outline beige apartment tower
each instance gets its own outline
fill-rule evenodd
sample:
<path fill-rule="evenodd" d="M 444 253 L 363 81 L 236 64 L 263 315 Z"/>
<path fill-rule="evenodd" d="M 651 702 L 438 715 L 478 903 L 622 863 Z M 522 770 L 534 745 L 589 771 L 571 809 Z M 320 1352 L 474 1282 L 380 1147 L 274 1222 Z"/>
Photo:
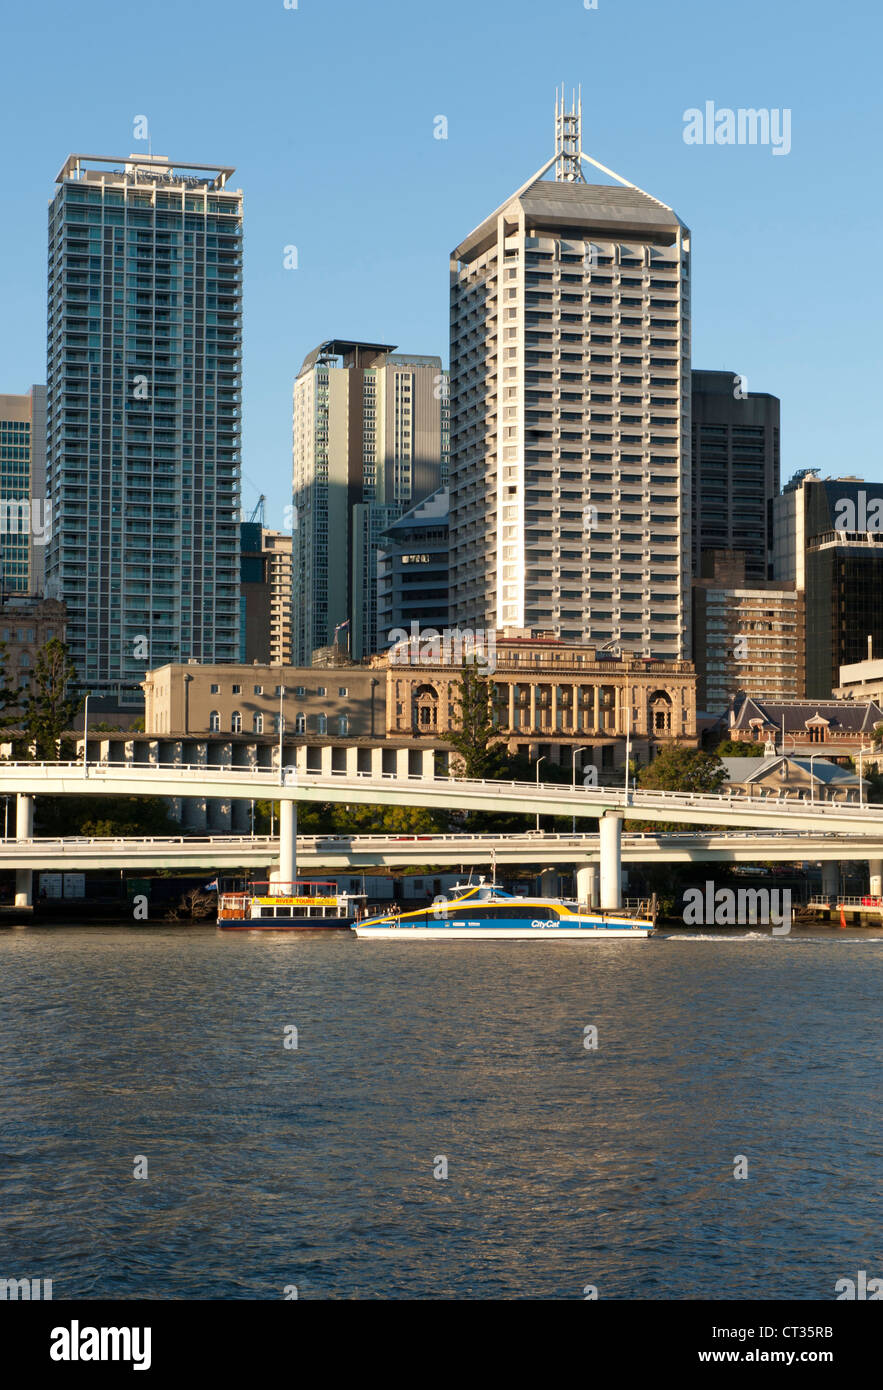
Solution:
<path fill-rule="evenodd" d="M 672 209 L 588 157 L 581 151 L 580 104 L 565 112 L 563 96 L 556 105 L 556 152 L 546 165 L 456 247 L 451 257 L 451 616 L 463 628 L 518 628 L 611 649 L 621 645 L 646 656 L 679 659 L 690 656 L 690 234 Z M 582 172 L 586 161 L 614 179 L 614 185 L 588 184 Z"/>
<path fill-rule="evenodd" d="M 377 552 L 383 531 L 406 510 L 433 492 L 446 480 L 448 438 L 448 379 L 440 357 L 396 353 L 392 345 L 329 339 L 306 357 L 295 381 L 293 396 L 293 610 L 292 657 L 297 664 L 309 664 L 313 651 L 337 643 L 358 660 L 389 644 L 377 629 Z"/>

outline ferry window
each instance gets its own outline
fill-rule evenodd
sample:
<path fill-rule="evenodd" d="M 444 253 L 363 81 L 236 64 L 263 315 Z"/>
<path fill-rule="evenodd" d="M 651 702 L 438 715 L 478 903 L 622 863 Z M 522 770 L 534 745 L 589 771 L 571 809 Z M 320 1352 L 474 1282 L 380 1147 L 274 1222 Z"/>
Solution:
<path fill-rule="evenodd" d="M 210 719 L 209 724 L 210 728 L 210 732 L 220 732 L 220 713 L 216 710 L 210 711 Z"/>
<path fill-rule="evenodd" d="M 231 718 L 231 731 L 234 733 L 241 733 L 242 729 L 242 722 L 241 713 L 238 711 L 234 711 Z"/>

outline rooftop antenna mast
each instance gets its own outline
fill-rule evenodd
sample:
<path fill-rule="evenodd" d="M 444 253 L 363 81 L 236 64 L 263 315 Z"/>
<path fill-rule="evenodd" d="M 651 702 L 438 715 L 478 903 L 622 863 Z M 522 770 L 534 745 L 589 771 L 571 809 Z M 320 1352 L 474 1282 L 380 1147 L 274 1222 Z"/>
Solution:
<path fill-rule="evenodd" d="M 556 90 L 555 123 L 555 182 L 585 182 L 581 166 L 581 88 L 572 92 L 571 108 L 569 112 L 565 110 L 565 89 L 563 83 L 560 93 Z"/>

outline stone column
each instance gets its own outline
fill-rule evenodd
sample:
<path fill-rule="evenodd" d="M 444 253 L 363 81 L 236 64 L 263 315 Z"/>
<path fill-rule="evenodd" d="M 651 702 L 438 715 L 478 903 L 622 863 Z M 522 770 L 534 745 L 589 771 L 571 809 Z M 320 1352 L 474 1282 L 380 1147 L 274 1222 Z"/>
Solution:
<path fill-rule="evenodd" d="M 406 748 L 400 748 L 396 750 L 396 773 L 397 779 L 407 779 L 409 775 L 409 750 Z"/>
<path fill-rule="evenodd" d="M 323 744 L 320 749 L 320 767 L 322 778 L 332 776 L 332 749 L 330 745 Z"/>
<path fill-rule="evenodd" d="M 421 775 L 425 780 L 435 780 L 435 749 L 423 749 L 420 754 L 421 760 Z"/>
<path fill-rule="evenodd" d="M 877 897 L 883 896 L 883 859 L 871 859 L 869 862 L 869 892 L 870 896 Z"/>
<path fill-rule="evenodd" d="M 571 688 L 572 711 L 571 730 L 574 735 L 580 733 L 580 686 L 574 683 Z"/>
<path fill-rule="evenodd" d="M 355 778 L 358 774 L 358 746 L 346 747 L 345 753 L 346 761 L 346 773 L 348 778 Z"/>
<path fill-rule="evenodd" d="M 515 713 L 516 683 L 510 681 L 508 684 L 508 715 L 509 731 L 515 730 Z"/>
<path fill-rule="evenodd" d="M 550 712 L 551 720 L 551 730 L 554 735 L 558 730 L 558 685 L 554 681 L 551 686 Z"/>
<path fill-rule="evenodd" d="M 34 798 L 29 794 L 17 793 L 16 798 L 16 840 L 29 840 L 33 838 Z M 33 871 L 27 868 L 17 868 L 15 872 L 15 907 L 33 909 Z"/>
<path fill-rule="evenodd" d="M 621 886 L 621 841 L 623 816 L 607 813 L 600 818 L 600 905 L 603 909 L 618 910 L 622 907 Z"/>
<path fill-rule="evenodd" d="M 530 703 L 529 707 L 530 731 L 532 733 L 536 731 L 536 718 L 537 712 L 536 689 L 536 683 L 532 680 L 530 684 Z"/>
<path fill-rule="evenodd" d="M 593 692 L 594 696 L 594 727 L 595 731 L 601 731 L 600 700 L 600 685 L 595 684 Z"/>

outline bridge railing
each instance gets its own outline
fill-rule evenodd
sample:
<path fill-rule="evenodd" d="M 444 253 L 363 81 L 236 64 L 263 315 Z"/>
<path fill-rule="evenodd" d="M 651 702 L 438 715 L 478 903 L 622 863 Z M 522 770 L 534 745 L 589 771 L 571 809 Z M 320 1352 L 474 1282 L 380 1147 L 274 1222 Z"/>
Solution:
<path fill-rule="evenodd" d="M 675 820 L 678 808 L 715 813 L 726 807 L 749 808 L 757 815 L 777 815 L 792 809 L 803 817 L 810 814 L 832 820 L 861 819 L 880 820 L 883 827 L 883 805 L 797 801 L 780 793 L 778 797 L 760 797 L 739 793 L 698 793 L 591 786 L 497 779 L 464 779 L 445 776 L 427 778 L 415 772 L 402 776 L 394 772 L 383 772 L 379 778 L 369 771 L 352 772 L 344 769 L 312 769 L 304 771 L 293 767 L 283 769 L 282 785 L 292 786 L 329 780 L 356 788 L 369 783 L 407 782 L 435 785 L 454 781 L 462 794 L 478 791 L 503 791 L 532 803 L 549 798 L 576 809 L 589 803 L 606 809 L 638 812 L 642 809 L 670 809 Z M 190 780 L 195 775 L 203 785 L 237 779 L 268 789 L 281 785 L 278 770 L 227 765 L 137 763 L 105 763 L 61 762 L 0 762 L 0 786 L 9 772 L 49 780 L 67 772 L 96 780 L 108 775 L 109 782 L 141 774 L 167 780 Z"/>

